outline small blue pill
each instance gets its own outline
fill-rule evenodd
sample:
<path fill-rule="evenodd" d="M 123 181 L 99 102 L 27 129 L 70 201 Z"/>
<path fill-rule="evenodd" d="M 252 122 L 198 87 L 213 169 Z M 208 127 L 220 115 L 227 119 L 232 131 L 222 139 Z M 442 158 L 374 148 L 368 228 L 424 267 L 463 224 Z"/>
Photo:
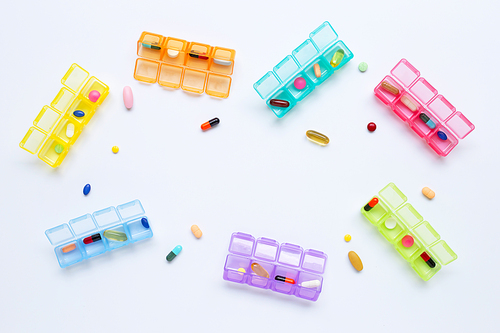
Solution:
<path fill-rule="evenodd" d="M 85 115 L 85 113 L 83 111 L 77 110 L 73 112 L 73 115 L 76 117 L 84 117 Z"/>
<path fill-rule="evenodd" d="M 90 184 L 86 184 L 83 189 L 83 193 L 84 195 L 88 195 L 91 189 L 91 185 Z"/>
<path fill-rule="evenodd" d="M 149 229 L 149 224 L 147 218 L 143 217 L 141 220 L 141 222 L 144 228 Z"/>
<path fill-rule="evenodd" d="M 447 135 L 444 132 L 440 131 L 439 132 L 438 130 L 437 135 L 439 138 L 440 139 L 444 141 L 448 140 L 447 139 Z"/>

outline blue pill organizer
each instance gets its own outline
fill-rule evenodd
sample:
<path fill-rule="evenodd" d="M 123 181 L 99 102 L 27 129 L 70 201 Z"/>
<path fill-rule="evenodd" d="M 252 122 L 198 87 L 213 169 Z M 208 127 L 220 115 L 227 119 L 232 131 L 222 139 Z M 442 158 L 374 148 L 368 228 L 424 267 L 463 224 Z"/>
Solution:
<path fill-rule="evenodd" d="M 76 263 L 118 248 L 153 236 L 153 232 L 151 228 L 149 219 L 145 216 L 145 212 L 139 199 L 115 207 L 110 207 L 97 211 L 92 214 L 86 214 L 71 220 L 67 223 L 62 224 L 53 228 L 46 230 L 45 233 L 51 244 L 55 246 L 55 253 L 61 268 L 67 267 Z M 126 240 L 120 241 L 107 238 L 104 234 L 107 231 L 126 235 Z M 147 221 L 145 224 L 143 218 Z"/>
<path fill-rule="evenodd" d="M 337 41 L 338 36 L 327 20 L 310 34 L 309 38 L 293 51 L 291 55 L 286 56 L 281 62 L 254 84 L 254 88 L 260 96 L 277 116 L 280 119 L 286 114 L 300 101 L 313 91 L 315 87 L 321 84 L 327 79 L 336 71 L 341 68 L 353 58 L 353 54 L 341 40 Z M 344 50 L 344 55 L 341 62 L 334 68 L 330 63 L 334 54 L 340 50 Z M 270 105 L 271 98 L 290 102 L 288 107 L 281 107 Z M 294 80 L 299 77 L 305 78 L 306 84 L 305 88 L 298 90 L 294 85 Z M 315 63 L 319 65 L 321 73 L 320 77 L 316 77 L 314 67 Z"/>

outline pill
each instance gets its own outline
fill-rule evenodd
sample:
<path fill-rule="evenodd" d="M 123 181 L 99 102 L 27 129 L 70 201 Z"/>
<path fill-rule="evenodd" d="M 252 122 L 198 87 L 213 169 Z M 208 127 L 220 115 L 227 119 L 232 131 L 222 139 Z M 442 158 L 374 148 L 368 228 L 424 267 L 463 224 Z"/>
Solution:
<path fill-rule="evenodd" d="M 243 268 L 238 268 L 237 271 L 242 273 L 246 273 L 246 270 Z"/>
<path fill-rule="evenodd" d="M 94 103 L 100 98 L 101 94 L 96 90 L 92 90 L 91 92 L 90 90 L 89 96 L 89 100 Z"/>
<path fill-rule="evenodd" d="M 62 253 L 67 253 L 72 251 L 76 249 L 76 243 L 72 243 L 72 244 L 67 245 L 62 248 Z"/>
<path fill-rule="evenodd" d="M 329 142 L 329 138 L 325 135 L 320 133 L 313 130 L 308 130 L 306 133 L 306 137 L 311 141 L 317 144 L 322 146 L 326 146 Z"/>
<path fill-rule="evenodd" d="M 213 59 L 214 63 L 224 66 L 230 66 L 232 63 L 232 61 L 226 60 L 224 60 L 215 58 Z"/>
<path fill-rule="evenodd" d="M 433 199 L 435 196 L 435 192 L 429 188 L 428 187 L 424 187 L 422 190 L 422 192 L 424 195 L 425 196 L 429 199 Z"/>
<path fill-rule="evenodd" d="M 167 53 L 168 57 L 172 58 L 176 58 L 179 54 L 179 51 L 177 50 L 171 49 L 167 49 Z"/>
<path fill-rule="evenodd" d="M 397 224 L 397 221 L 393 218 L 392 217 L 387 219 L 386 220 L 384 224 L 386 228 L 391 230 L 395 228 Z"/>
<path fill-rule="evenodd" d="M 201 125 L 201 129 L 204 131 L 209 129 L 213 127 L 214 126 L 218 125 L 220 121 L 219 122 L 219 118 L 214 118 L 206 122 Z"/>
<path fill-rule="evenodd" d="M 102 239 L 100 234 L 98 233 L 93 235 L 92 235 L 83 239 L 83 243 L 86 244 L 90 244 L 101 240 Z"/>
<path fill-rule="evenodd" d="M 363 269 L 363 265 L 361 260 L 357 254 L 353 251 L 350 251 L 348 254 L 349 259 L 352 265 L 357 271 L 361 271 Z"/>
<path fill-rule="evenodd" d="M 412 236 L 408 235 L 406 235 L 402 238 L 401 242 L 404 247 L 409 248 L 414 245 L 414 240 Z"/>
<path fill-rule="evenodd" d="M 85 113 L 84 112 L 80 110 L 77 110 L 73 112 L 73 115 L 76 117 L 84 117 L 85 115 Z"/>
<path fill-rule="evenodd" d="M 171 261 L 182 251 L 182 246 L 178 245 L 167 255 L 166 260 L 170 262 Z"/>
<path fill-rule="evenodd" d="M 398 95 L 400 93 L 399 89 L 392 85 L 384 81 L 381 85 L 381 88 L 390 93 L 394 95 Z"/>
<path fill-rule="evenodd" d="M 437 126 L 436 125 L 426 114 L 422 113 L 419 116 L 422 121 L 431 129 L 433 129 Z"/>
<path fill-rule="evenodd" d="M 367 128 L 370 132 L 374 132 L 375 131 L 377 127 L 375 123 L 371 122 L 369 124 L 368 122 Z"/>
<path fill-rule="evenodd" d="M 418 108 L 415 102 L 411 99 L 405 95 L 401 97 L 401 102 L 409 109 L 413 112 L 417 111 Z"/>
<path fill-rule="evenodd" d="M 314 73 L 317 78 L 321 77 L 322 74 L 321 73 L 320 65 L 317 63 L 313 65 L 314 69 Z"/>
<path fill-rule="evenodd" d="M 305 88 L 306 86 L 306 81 L 304 78 L 300 77 L 299 77 L 294 80 L 294 87 L 299 90 L 301 90 Z"/>
<path fill-rule="evenodd" d="M 351 235 L 347 234 L 344 236 L 344 240 L 347 242 L 351 241 L 352 238 Z"/>
<path fill-rule="evenodd" d="M 117 146 L 113 146 L 112 148 L 112 152 L 115 154 L 119 152 L 119 147 Z"/>
<path fill-rule="evenodd" d="M 345 54 L 343 49 L 338 49 L 334 54 L 330 62 L 331 66 L 335 68 L 336 67 L 340 64 Z"/>
<path fill-rule="evenodd" d="M 368 64 L 365 62 L 361 62 L 358 66 L 358 70 L 362 72 L 365 72 L 368 68 Z"/>
<path fill-rule="evenodd" d="M 284 282 L 286 283 L 295 284 L 295 280 L 281 276 L 275 276 L 275 280 Z"/>
<path fill-rule="evenodd" d="M 131 89 L 129 86 L 125 86 L 123 89 L 123 98 L 125 106 L 128 109 L 132 108 L 133 104 L 133 94 Z"/>
<path fill-rule="evenodd" d="M 142 44 L 144 47 L 156 50 L 161 50 L 161 47 L 157 45 L 157 42 L 155 42 L 151 44 L 146 43 L 142 43 Z"/>
<path fill-rule="evenodd" d="M 437 131 L 437 134 L 438 138 L 444 141 L 448 140 L 447 139 L 447 137 L 446 133 L 445 133 L 442 131 Z"/>
<path fill-rule="evenodd" d="M 286 108 L 290 105 L 288 101 L 277 99 L 271 99 L 269 102 L 270 105 L 272 106 Z"/>
<path fill-rule="evenodd" d="M 198 58 L 203 60 L 207 60 L 210 58 L 204 53 L 193 51 L 193 50 L 189 52 L 189 56 L 194 58 Z"/>
<path fill-rule="evenodd" d="M 195 237 L 198 238 L 198 239 L 202 237 L 202 232 L 198 226 L 196 225 L 192 225 L 191 228 L 191 230 Z"/>
<path fill-rule="evenodd" d="M 104 230 L 103 236 L 108 239 L 113 241 L 117 241 L 122 242 L 127 240 L 128 239 L 126 233 L 114 230 L 106 230 L 105 232 Z"/>
<path fill-rule="evenodd" d="M 150 228 L 148 220 L 146 217 L 142 217 L 144 218 L 141 218 L 141 223 L 144 228 L 148 229 Z"/>
<path fill-rule="evenodd" d="M 91 189 L 91 185 L 90 184 L 86 184 L 83 189 L 83 193 L 84 195 L 88 195 Z"/>
<path fill-rule="evenodd" d="M 259 276 L 266 277 L 264 278 L 269 278 L 269 274 L 260 264 L 256 263 L 252 263 L 251 268 L 253 272 Z"/>
<path fill-rule="evenodd" d="M 425 252 L 423 252 L 420 256 L 427 264 L 430 268 L 434 268 L 436 265 L 436 264 L 432 258 Z"/>
<path fill-rule="evenodd" d="M 66 136 L 69 138 L 73 137 L 75 129 L 75 127 L 73 123 L 69 123 L 69 121 L 66 127 Z"/>
<path fill-rule="evenodd" d="M 372 198 L 370 202 L 364 206 L 364 210 L 367 211 L 371 210 L 371 209 L 377 205 L 379 201 L 378 198 Z"/>
<path fill-rule="evenodd" d="M 311 280 L 309 281 L 305 281 L 298 285 L 302 286 L 300 287 L 311 288 L 316 288 L 322 285 L 320 280 Z"/>
<path fill-rule="evenodd" d="M 61 154 L 64 150 L 64 146 L 60 144 L 56 144 L 54 148 L 54 149 L 57 154 Z"/>

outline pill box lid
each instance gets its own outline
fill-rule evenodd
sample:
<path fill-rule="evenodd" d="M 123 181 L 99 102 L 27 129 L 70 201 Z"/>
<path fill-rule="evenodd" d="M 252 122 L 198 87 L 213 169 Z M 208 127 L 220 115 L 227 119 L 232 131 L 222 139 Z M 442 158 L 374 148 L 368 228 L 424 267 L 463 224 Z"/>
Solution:
<path fill-rule="evenodd" d="M 74 93 L 78 92 L 83 85 L 87 79 L 89 75 L 89 73 L 77 64 L 73 63 L 61 80 L 61 83 L 70 89 Z"/>
<path fill-rule="evenodd" d="M 36 127 L 30 127 L 30 128 L 20 143 L 19 146 L 23 149 L 33 154 L 37 153 L 45 140 L 47 136 L 47 134 L 43 132 L 39 129 Z"/>
<path fill-rule="evenodd" d="M 277 253 L 278 253 L 279 243 L 275 240 L 267 238 L 261 237 L 257 239 L 254 253 L 254 257 L 260 259 L 268 261 L 276 261 Z"/>
<path fill-rule="evenodd" d="M 456 112 L 455 114 L 451 116 L 449 120 L 446 121 L 446 126 L 453 132 L 461 139 L 465 138 L 467 135 L 475 129 L 475 126 L 460 112 Z"/>
<path fill-rule="evenodd" d="M 395 209 L 399 207 L 407 201 L 407 198 L 399 189 L 394 183 L 389 183 L 389 184 L 380 191 L 379 190 L 379 195 L 384 201 L 387 204 L 393 209 Z"/>
<path fill-rule="evenodd" d="M 437 243 L 429 248 L 429 253 L 430 251 L 432 257 L 437 259 L 441 265 L 446 265 L 457 259 L 458 256 L 456 254 L 447 244 L 445 241 L 442 240 Z"/>
<path fill-rule="evenodd" d="M 255 243 L 255 238 L 251 235 L 241 232 L 237 232 L 232 234 L 230 243 L 229 248 L 229 252 L 242 255 L 248 256 L 252 255 Z"/>
<path fill-rule="evenodd" d="M 57 245 L 75 238 L 75 236 L 72 231 L 68 225 L 68 224 L 65 223 L 47 230 L 45 232 L 46 235 L 52 245 Z"/>
<path fill-rule="evenodd" d="M 310 39 L 308 39 L 302 43 L 299 47 L 292 51 L 292 55 L 299 65 L 303 67 L 305 66 L 311 61 L 317 57 L 318 51 Z"/>
<path fill-rule="evenodd" d="M 408 87 L 420 77 L 420 72 L 414 67 L 404 58 L 391 70 L 391 73 L 399 82 L 403 84 L 403 86 Z"/>
<path fill-rule="evenodd" d="M 301 266 L 304 270 L 321 274 L 324 273 L 326 263 L 327 259 L 327 255 L 323 252 L 311 249 L 309 249 L 304 252 L 304 257 L 303 262 Z"/>
<path fill-rule="evenodd" d="M 98 229 L 96 224 L 91 214 L 86 214 L 84 215 L 76 218 L 69 221 L 70 228 L 74 231 L 73 232 L 76 236 L 80 236 L 88 233 L 97 231 Z"/>
<path fill-rule="evenodd" d="M 102 210 L 97 211 L 92 214 L 94 219 L 99 227 L 103 227 L 111 225 L 120 222 L 120 218 L 118 214 L 117 213 L 115 208 L 111 206 Z"/>
<path fill-rule="evenodd" d="M 125 221 L 129 220 L 135 217 L 143 215 L 145 212 L 140 201 L 136 199 L 130 202 L 117 206 L 117 210 L 120 217 Z"/>
<path fill-rule="evenodd" d="M 273 71 L 269 71 L 269 72 L 265 74 L 262 78 L 253 85 L 254 89 L 258 92 L 262 99 L 266 99 L 280 87 L 280 83 L 281 83 Z"/>
<path fill-rule="evenodd" d="M 292 56 L 289 55 L 283 59 L 280 63 L 273 68 L 273 70 L 282 82 L 286 82 L 289 78 L 293 77 L 299 70 L 299 66 L 296 62 Z"/>
<path fill-rule="evenodd" d="M 423 219 L 423 218 L 416 210 L 411 204 L 407 203 L 397 210 L 396 213 L 397 215 L 404 224 L 410 229 L 411 229 L 424 220 Z"/>
<path fill-rule="evenodd" d="M 312 32 L 310 33 L 309 37 L 313 43 L 320 52 L 330 47 L 337 39 L 338 35 L 332 27 L 328 21 L 326 21 L 322 24 Z"/>
<path fill-rule="evenodd" d="M 441 237 L 427 221 L 424 221 L 424 222 L 416 226 L 412 231 L 424 246 L 427 247 L 433 244 L 438 241 Z"/>
<path fill-rule="evenodd" d="M 302 260 L 303 250 L 300 246 L 294 244 L 282 243 L 280 247 L 278 258 L 278 262 L 289 266 L 298 267 L 300 266 Z"/>

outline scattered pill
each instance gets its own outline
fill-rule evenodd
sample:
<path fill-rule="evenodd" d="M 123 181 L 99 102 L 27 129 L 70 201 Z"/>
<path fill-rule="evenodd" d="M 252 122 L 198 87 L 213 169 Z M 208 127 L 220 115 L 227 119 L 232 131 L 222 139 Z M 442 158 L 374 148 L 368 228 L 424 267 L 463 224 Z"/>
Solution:
<path fill-rule="evenodd" d="M 90 90 L 89 96 L 89 100 L 94 103 L 100 98 L 101 94 L 96 90 L 92 90 L 91 92 Z"/>
<path fill-rule="evenodd" d="M 182 246 L 178 245 L 167 255 L 166 260 L 170 262 L 171 261 L 182 251 Z"/>
<path fill-rule="evenodd" d="M 409 109 L 413 112 L 417 111 L 418 108 L 415 102 L 408 97 L 408 96 L 405 95 L 401 97 L 401 102 Z"/>
<path fill-rule="evenodd" d="M 209 129 L 213 127 L 214 126 L 218 125 L 220 121 L 219 122 L 219 118 L 214 118 L 206 122 L 201 125 L 201 129 L 204 131 Z"/>
<path fill-rule="evenodd" d="M 146 217 L 143 217 L 141 220 L 141 224 L 142 224 L 144 228 L 148 229 L 150 228 L 148 220 Z"/>
<path fill-rule="evenodd" d="M 351 241 L 352 238 L 351 235 L 347 234 L 344 236 L 344 240 L 347 242 Z"/>
<path fill-rule="evenodd" d="M 311 141 L 317 144 L 322 146 L 326 146 L 329 142 L 329 138 L 325 135 L 320 133 L 313 130 L 308 130 L 306 133 L 306 137 Z"/>
<path fill-rule="evenodd" d="M 305 79 L 301 77 L 297 77 L 294 81 L 294 86 L 296 89 L 301 90 L 305 88 L 307 83 Z"/>
<path fill-rule="evenodd" d="M 437 131 L 437 134 L 438 138 L 444 141 L 448 140 L 447 139 L 447 135 L 442 131 Z"/>
<path fill-rule="evenodd" d="M 195 237 L 198 238 L 198 239 L 202 237 L 202 232 L 198 226 L 196 225 L 192 225 L 191 228 L 191 230 Z"/>
<path fill-rule="evenodd" d="M 408 235 L 406 235 L 402 238 L 401 242 L 404 247 L 409 248 L 414 245 L 414 240 L 412 236 Z"/>
<path fill-rule="evenodd" d="M 204 60 L 208 60 L 209 58 L 205 53 L 201 53 L 193 50 L 189 52 L 189 56 L 194 58 L 198 58 Z"/>
<path fill-rule="evenodd" d="M 126 86 L 123 89 L 123 98 L 125 106 L 127 109 L 131 109 L 133 105 L 133 94 L 131 88 L 132 87 Z"/>
<path fill-rule="evenodd" d="M 400 93 L 399 89 L 392 85 L 384 81 L 381 85 L 381 88 L 390 93 L 394 95 L 398 95 Z"/>
<path fill-rule="evenodd" d="M 384 224 L 386 228 L 391 230 L 395 228 L 397 224 L 397 221 L 393 218 L 391 217 L 387 219 L 386 220 Z"/>
<path fill-rule="evenodd" d="M 301 287 L 310 288 L 316 288 L 322 285 L 320 280 L 311 280 L 309 281 L 305 281 L 300 284 Z"/>
<path fill-rule="evenodd" d="M 358 66 L 359 71 L 364 72 L 368 69 L 368 64 L 365 62 L 361 62 Z"/>
<path fill-rule="evenodd" d="M 91 185 L 90 184 L 86 184 L 83 189 L 83 193 L 84 195 L 88 195 L 91 189 Z"/>
<path fill-rule="evenodd" d="M 419 116 L 419 117 L 430 129 L 434 129 L 436 126 L 436 125 L 425 113 L 421 113 Z"/>
<path fill-rule="evenodd" d="M 233 63 L 231 61 L 227 60 L 218 59 L 214 58 L 213 61 L 214 63 L 224 66 L 229 66 Z"/>
<path fill-rule="evenodd" d="M 269 102 L 271 106 L 273 106 L 285 108 L 289 107 L 289 105 L 290 105 L 288 101 L 277 99 L 271 99 Z"/>
<path fill-rule="evenodd" d="M 72 251 L 76 249 L 76 243 L 71 243 L 73 244 L 70 244 L 66 246 L 65 246 L 61 249 L 62 251 L 62 253 L 67 253 Z"/>
<path fill-rule="evenodd" d="M 427 264 L 430 268 L 434 268 L 436 265 L 436 264 L 432 258 L 425 252 L 423 252 L 420 256 Z"/>
<path fill-rule="evenodd" d="M 422 190 L 423 195 L 427 197 L 429 199 L 433 199 L 435 196 L 435 192 L 429 188 L 428 187 L 424 187 Z"/>
<path fill-rule="evenodd" d="M 281 276 L 277 276 L 279 275 L 275 276 L 275 280 L 280 281 L 291 284 L 295 284 L 295 280 Z"/>
<path fill-rule="evenodd" d="M 73 115 L 76 117 L 84 117 L 85 115 L 85 113 L 84 112 L 80 110 L 77 110 L 73 112 Z"/>
<path fill-rule="evenodd" d="M 64 146 L 60 144 L 56 144 L 54 148 L 54 149 L 57 154 L 61 154 L 64 150 Z"/>
<path fill-rule="evenodd" d="M 251 268 L 253 272 L 259 276 L 266 277 L 264 278 L 269 278 L 269 274 L 260 264 L 256 263 L 252 263 Z"/>
<path fill-rule="evenodd" d="M 103 236 L 108 239 L 113 241 L 117 241 L 122 242 L 127 240 L 128 239 L 126 233 L 114 230 L 106 230 L 105 232 L 104 230 Z"/>
<path fill-rule="evenodd" d="M 336 67 L 340 64 L 343 58 L 345 53 L 343 49 L 338 49 L 334 54 L 330 62 L 331 66 L 335 68 Z"/>
<path fill-rule="evenodd" d="M 314 73 L 317 78 L 320 78 L 322 74 L 321 73 L 320 65 L 317 63 L 313 65 L 314 69 Z"/>
<path fill-rule="evenodd" d="M 172 58 L 176 58 L 179 54 L 179 51 L 177 50 L 171 49 L 167 49 L 167 53 L 168 57 Z"/>
<path fill-rule="evenodd" d="M 242 273 L 246 273 L 246 270 L 243 268 L 238 268 L 238 270 L 237 271 Z"/>
<path fill-rule="evenodd" d="M 375 131 L 377 127 L 375 123 L 371 122 L 369 124 L 368 122 L 367 128 L 370 132 L 374 132 Z"/>
<path fill-rule="evenodd" d="M 93 235 L 92 235 L 83 239 L 83 243 L 86 244 L 90 244 L 101 240 L 102 239 L 100 234 L 98 233 Z"/>
<path fill-rule="evenodd" d="M 363 265 L 361 260 L 357 254 L 353 251 L 350 251 L 348 254 L 349 259 L 352 265 L 357 271 L 361 271 L 363 269 Z"/>
<path fill-rule="evenodd" d="M 377 205 L 379 201 L 378 198 L 372 198 L 370 202 L 364 206 L 364 210 L 367 211 L 371 210 L 371 209 Z"/>
<path fill-rule="evenodd" d="M 112 148 L 112 152 L 115 154 L 119 152 L 119 147 L 117 146 L 113 146 Z"/>
<path fill-rule="evenodd" d="M 73 137 L 75 129 L 75 127 L 73 123 L 68 122 L 67 126 L 66 127 L 66 132 L 65 132 L 67 137 L 69 138 Z"/>

